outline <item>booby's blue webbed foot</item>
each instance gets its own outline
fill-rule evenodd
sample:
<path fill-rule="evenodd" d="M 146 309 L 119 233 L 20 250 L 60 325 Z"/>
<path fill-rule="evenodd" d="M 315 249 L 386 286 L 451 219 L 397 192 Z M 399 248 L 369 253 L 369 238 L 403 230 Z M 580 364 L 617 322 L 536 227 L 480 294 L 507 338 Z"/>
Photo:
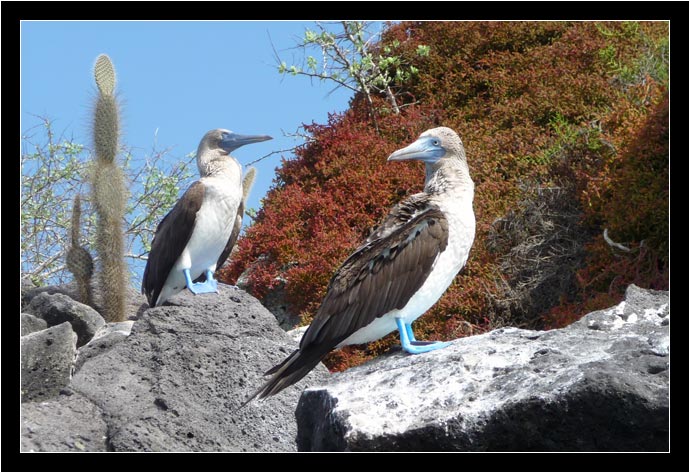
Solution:
<path fill-rule="evenodd" d="M 420 354 L 436 350 L 450 345 L 449 342 L 417 341 L 414 337 L 410 323 L 406 325 L 402 319 L 396 318 L 396 322 L 400 335 L 401 342 L 403 350 L 412 354 Z"/>
<path fill-rule="evenodd" d="M 189 269 L 184 269 L 183 271 L 188 289 L 193 293 L 197 294 L 214 292 L 218 292 L 217 285 L 217 281 L 213 277 L 212 272 L 209 270 L 206 271 L 206 281 L 198 283 L 193 283 L 190 274 Z"/>

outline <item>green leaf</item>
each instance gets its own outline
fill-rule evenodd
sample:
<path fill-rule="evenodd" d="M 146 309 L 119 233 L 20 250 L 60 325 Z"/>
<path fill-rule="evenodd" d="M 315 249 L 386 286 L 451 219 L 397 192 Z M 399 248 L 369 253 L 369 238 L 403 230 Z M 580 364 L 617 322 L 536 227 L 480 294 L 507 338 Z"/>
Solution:
<path fill-rule="evenodd" d="M 418 45 L 416 51 L 419 56 L 422 57 L 428 56 L 430 51 L 430 46 L 424 45 Z"/>
<path fill-rule="evenodd" d="M 307 61 L 307 65 L 310 70 L 315 72 L 316 71 L 317 61 L 313 56 L 308 56 Z"/>

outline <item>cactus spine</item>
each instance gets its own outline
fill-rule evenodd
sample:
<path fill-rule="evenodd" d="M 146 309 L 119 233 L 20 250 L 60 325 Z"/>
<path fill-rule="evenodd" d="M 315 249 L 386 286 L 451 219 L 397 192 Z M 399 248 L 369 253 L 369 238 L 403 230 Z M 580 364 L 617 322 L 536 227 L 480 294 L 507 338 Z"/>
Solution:
<path fill-rule="evenodd" d="M 115 73 L 112 63 L 107 55 L 102 54 L 97 58 L 94 70 L 96 84 L 99 91 L 93 125 L 93 132 L 96 156 L 93 163 L 92 184 L 93 203 L 97 214 L 96 235 L 96 247 L 100 260 L 99 282 L 102 294 L 103 317 L 109 322 L 125 321 L 125 300 L 127 277 L 127 270 L 124 254 L 124 239 L 122 225 L 124 217 L 127 194 L 123 172 L 114 160 L 118 151 L 119 129 L 119 110 L 114 94 L 115 84 Z"/>
<path fill-rule="evenodd" d="M 91 256 L 88 251 L 79 244 L 80 236 L 80 228 L 81 212 L 80 197 L 78 194 L 74 199 L 72 218 L 71 223 L 72 227 L 71 236 L 71 245 L 67 252 L 66 263 L 68 270 L 74 275 L 79 291 L 80 302 L 93 307 L 93 300 L 91 286 L 91 278 L 93 274 L 93 261 Z"/>

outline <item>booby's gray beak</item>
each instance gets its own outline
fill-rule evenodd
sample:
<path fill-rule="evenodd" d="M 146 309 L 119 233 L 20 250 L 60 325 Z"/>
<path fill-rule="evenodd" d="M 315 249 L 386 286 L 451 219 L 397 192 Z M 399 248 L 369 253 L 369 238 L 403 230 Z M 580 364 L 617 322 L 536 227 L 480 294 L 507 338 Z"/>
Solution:
<path fill-rule="evenodd" d="M 225 133 L 220 143 L 220 146 L 229 153 L 240 147 L 248 144 L 271 140 L 273 137 L 266 135 L 244 135 L 233 133 Z"/>
<path fill-rule="evenodd" d="M 430 136 L 420 138 L 416 141 L 408 146 L 392 153 L 388 158 L 387 161 L 419 160 L 425 162 L 435 162 L 443 156 L 446 151 L 441 145 L 440 139 Z"/>

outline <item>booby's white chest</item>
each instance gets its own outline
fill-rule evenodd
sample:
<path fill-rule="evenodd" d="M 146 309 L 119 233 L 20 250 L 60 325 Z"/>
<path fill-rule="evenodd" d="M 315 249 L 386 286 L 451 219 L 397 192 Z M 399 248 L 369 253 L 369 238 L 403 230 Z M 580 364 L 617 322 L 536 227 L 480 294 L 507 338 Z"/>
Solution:
<path fill-rule="evenodd" d="M 395 318 L 402 318 L 408 325 L 422 315 L 437 302 L 466 263 L 475 235 L 475 219 L 471 198 L 440 202 L 438 204 L 448 220 L 448 243 L 444 251 L 439 254 L 427 279 L 402 309 L 390 311 L 351 335 L 337 346 L 340 347 L 351 344 L 367 343 L 381 338 L 397 329 Z"/>
<path fill-rule="evenodd" d="M 192 234 L 188 243 L 177 263 L 180 269 L 189 268 L 193 278 L 216 262 L 230 237 L 242 194 L 241 181 L 234 182 L 214 177 L 207 177 L 202 180 L 205 187 L 203 202 L 197 213 Z"/>

